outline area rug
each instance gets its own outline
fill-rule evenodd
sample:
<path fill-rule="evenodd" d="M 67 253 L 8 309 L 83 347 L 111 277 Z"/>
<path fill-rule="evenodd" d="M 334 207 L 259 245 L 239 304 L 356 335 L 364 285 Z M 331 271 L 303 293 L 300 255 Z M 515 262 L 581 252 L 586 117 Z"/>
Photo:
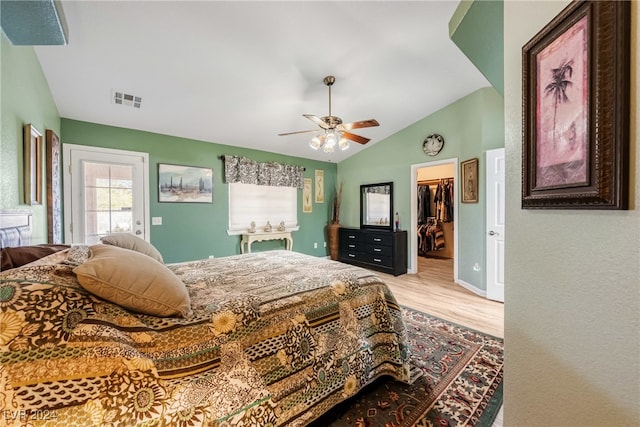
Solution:
<path fill-rule="evenodd" d="M 367 387 L 354 398 L 344 403 L 313 423 L 313 427 L 330 426 L 336 427 L 347 426 L 363 427 L 462 426 L 491 427 L 502 404 L 503 362 L 503 340 L 405 307 L 403 313 L 412 349 L 412 363 L 423 373 L 411 386 L 383 377 Z"/>

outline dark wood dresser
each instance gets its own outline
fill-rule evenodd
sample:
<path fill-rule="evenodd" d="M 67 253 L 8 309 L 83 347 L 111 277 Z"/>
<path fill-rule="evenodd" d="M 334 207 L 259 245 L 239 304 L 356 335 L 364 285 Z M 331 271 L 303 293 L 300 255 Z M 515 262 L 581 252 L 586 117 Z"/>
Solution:
<path fill-rule="evenodd" d="M 391 274 L 396 276 L 407 273 L 407 231 L 395 231 L 349 228 L 339 228 L 339 261 Z"/>

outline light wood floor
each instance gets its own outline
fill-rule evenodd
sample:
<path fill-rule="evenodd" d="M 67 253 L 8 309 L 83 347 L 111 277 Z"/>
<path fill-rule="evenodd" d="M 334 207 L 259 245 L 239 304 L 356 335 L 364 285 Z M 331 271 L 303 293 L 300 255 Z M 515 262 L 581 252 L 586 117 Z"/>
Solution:
<path fill-rule="evenodd" d="M 406 274 L 396 277 L 382 273 L 376 273 L 382 276 L 394 294 L 400 304 L 491 335 L 504 338 L 504 304 L 489 300 L 470 291 L 457 284 L 453 280 L 453 259 L 442 259 L 418 257 L 418 274 Z M 492 427 L 503 427 L 503 409 L 501 409 Z"/>
<path fill-rule="evenodd" d="M 498 337 L 504 338 L 504 307 L 503 303 L 491 301 L 464 288 L 453 281 L 453 259 L 443 259 L 418 257 L 418 274 L 405 274 L 397 277 L 379 272 L 391 289 L 400 304 L 419 310 L 464 326 Z"/>

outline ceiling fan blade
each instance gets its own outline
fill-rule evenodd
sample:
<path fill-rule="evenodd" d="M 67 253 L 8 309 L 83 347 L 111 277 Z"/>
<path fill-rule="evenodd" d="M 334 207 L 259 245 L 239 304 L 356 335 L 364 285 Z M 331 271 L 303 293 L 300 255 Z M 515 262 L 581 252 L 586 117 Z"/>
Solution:
<path fill-rule="evenodd" d="M 352 141 L 362 144 L 365 144 L 371 139 L 363 137 L 349 132 L 343 131 L 342 134 L 343 137 Z"/>
<path fill-rule="evenodd" d="M 298 131 L 283 133 L 278 134 L 278 136 L 283 136 L 295 134 L 306 133 L 313 132 L 317 132 L 318 130 L 316 129 L 314 130 L 308 130 Z"/>
<path fill-rule="evenodd" d="M 379 126 L 379 123 L 374 119 L 369 119 L 371 120 L 367 120 L 341 124 L 342 129 L 347 130 L 362 128 Z"/>
<path fill-rule="evenodd" d="M 304 117 L 312 121 L 322 128 L 325 129 L 329 128 L 328 127 L 328 124 L 320 118 L 314 115 L 307 114 L 303 114 Z"/>

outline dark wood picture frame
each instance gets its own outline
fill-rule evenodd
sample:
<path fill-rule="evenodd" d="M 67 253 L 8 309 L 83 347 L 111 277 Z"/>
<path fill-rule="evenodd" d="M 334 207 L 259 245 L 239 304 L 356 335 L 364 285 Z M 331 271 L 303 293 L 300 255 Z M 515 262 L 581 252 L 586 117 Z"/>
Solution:
<path fill-rule="evenodd" d="M 46 178 L 47 210 L 48 244 L 59 244 L 63 243 L 62 230 L 62 216 L 61 173 L 61 143 L 56 133 L 50 129 L 46 129 L 45 134 L 46 158 Z"/>
<path fill-rule="evenodd" d="M 24 198 L 24 202 L 28 205 L 42 205 L 42 135 L 32 124 L 25 124 L 23 127 L 23 162 Z"/>
<path fill-rule="evenodd" d="M 462 181 L 461 200 L 462 203 L 478 203 L 478 158 L 472 158 L 461 163 L 461 173 Z"/>
<path fill-rule="evenodd" d="M 573 209 L 628 209 L 630 102 L 630 1 L 602 1 L 580 0 L 571 3 L 524 46 L 522 51 L 523 117 L 522 208 Z"/>

